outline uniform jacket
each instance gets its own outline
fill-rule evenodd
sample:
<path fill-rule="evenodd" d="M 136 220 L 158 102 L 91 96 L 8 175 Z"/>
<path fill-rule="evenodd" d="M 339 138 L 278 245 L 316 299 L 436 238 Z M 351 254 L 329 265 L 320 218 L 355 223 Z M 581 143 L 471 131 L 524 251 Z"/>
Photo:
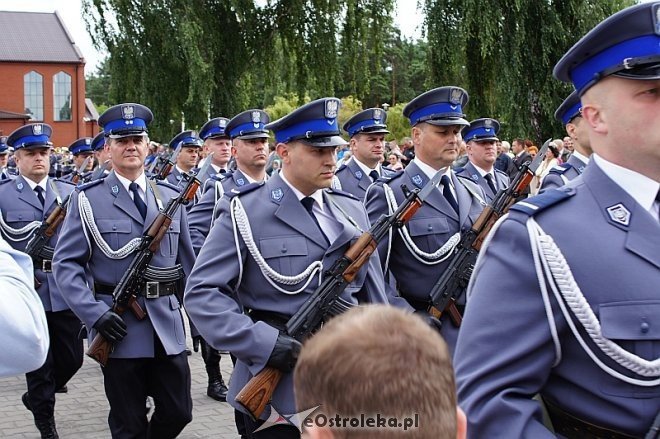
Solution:
<path fill-rule="evenodd" d="M 549 172 L 542 181 L 540 191 L 541 193 L 549 189 L 564 186 L 564 185 L 578 176 L 584 171 L 586 164 L 576 156 L 571 155 L 566 163 L 557 166 L 550 170 Z"/>
<path fill-rule="evenodd" d="M 228 400 L 236 409 L 243 410 L 234 401 L 236 395 L 252 376 L 264 368 L 275 344 L 278 334 L 277 329 L 261 321 L 255 323 L 241 309 L 275 312 L 288 318 L 297 311 L 318 285 L 318 274 L 301 293 L 291 295 L 280 292 L 269 283 L 248 251 L 244 239 L 239 236 L 240 255 L 235 245 L 233 225 L 230 216 L 230 199 L 227 193 L 219 202 L 217 220 L 200 252 L 187 286 L 184 300 L 189 316 L 205 340 L 214 348 L 229 351 L 238 358 L 229 387 Z M 349 222 L 331 201 L 335 202 L 365 231 L 368 227 L 368 219 L 362 204 L 349 194 L 330 190 L 324 190 L 325 207 L 330 210 L 341 226 L 341 233 L 329 248 L 318 227 L 288 185 L 276 174 L 264 183 L 252 185 L 238 196 L 247 214 L 254 240 L 261 254 L 270 267 L 279 273 L 290 276 L 299 274 L 313 262 L 321 260 L 325 270 L 346 251 L 348 244 L 360 236 L 361 232 Z M 384 282 L 377 255 L 372 255 L 371 259 L 342 294 L 343 298 L 353 303 L 387 303 L 388 299 L 384 292 Z M 272 402 L 281 413 L 295 413 L 292 374 L 285 374 L 274 393 Z M 300 288 L 305 282 L 286 287 L 290 291 Z"/>
<path fill-rule="evenodd" d="M 0 210 L 6 224 L 11 228 L 18 229 L 23 227 L 34 221 L 44 221 L 57 206 L 57 197 L 51 188 L 50 180 L 47 184 L 44 207 L 42 207 L 40 201 L 23 176 L 19 176 L 14 179 L 5 180 L 0 183 Z M 62 296 L 62 292 L 57 286 L 53 273 L 44 273 L 41 268 L 35 264 L 35 277 L 41 284 L 37 290 L 46 311 L 60 311 L 70 309 Z M 60 197 L 63 201 L 75 188 L 72 184 L 57 180 L 54 181 Z M 26 239 L 14 241 L 8 236 L 6 230 L 1 230 L 8 243 L 17 250 L 24 251 L 29 241 L 28 235 L 23 235 Z M 60 224 L 55 234 L 49 241 L 47 245 L 54 248 L 58 241 L 62 228 Z"/>
<path fill-rule="evenodd" d="M 350 193 L 362 201 L 364 201 L 366 190 L 373 182 L 370 176 L 364 172 L 356 162 L 352 159 L 342 166 L 336 171 L 336 175 L 340 182 L 342 190 Z M 395 172 L 385 167 L 381 167 L 381 176 L 386 177 L 393 176 Z"/>
<path fill-rule="evenodd" d="M 458 175 L 472 179 L 477 184 L 481 187 L 486 197 L 486 201 L 489 202 L 495 198 L 496 193 L 493 192 L 485 179 L 471 162 L 468 162 L 466 166 L 456 174 Z M 509 177 L 503 172 L 497 169 L 494 169 L 495 179 L 494 183 L 497 191 L 504 189 L 509 186 Z"/>
<path fill-rule="evenodd" d="M 532 257 L 526 222 L 531 214 L 547 234 L 552 237 L 566 259 L 577 284 L 600 323 L 602 334 L 625 349 L 647 360 L 657 360 L 660 353 L 660 227 L 658 221 L 639 205 L 594 163 L 590 163 L 583 174 L 562 188 L 551 190 L 525 202 L 538 210 L 514 206 L 481 254 L 469 288 L 469 299 L 454 359 L 460 405 L 467 413 L 469 437 L 504 437 L 555 438 L 543 425 L 538 404 L 532 397 L 538 393 L 581 420 L 643 438 L 660 408 L 660 386 L 642 387 L 626 383 L 607 374 L 586 354 L 569 328 L 553 292 L 549 294 L 561 348 L 559 363 L 554 366 L 557 357 Z M 625 370 L 601 352 L 584 332 L 581 324 L 569 310 L 588 345 L 602 362 L 627 376 L 639 379 L 644 378 Z M 608 208 L 621 212 L 620 204 L 629 212 L 629 225 L 615 221 Z M 566 221 L 571 221 L 576 227 L 565 227 Z M 589 222 L 580 228 L 580 220 Z"/>
<path fill-rule="evenodd" d="M 209 232 L 213 220 L 213 216 L 218 199 L 225 193 L 231 194 L 233 190 L 246 186 L 249 182 L 247 178 L 239 169 L 231 173 L 214 175 L 213 177 L 209 178 L 203 188 L 203 193 L 199 200 L 190 210 L 188 215 L 191 237 L 195 253 L 199 252 Z M 222 184 L 222 191 L 216 188 L 216 184 Z"/>
<path fill-rule="evenodd" d="M 457 176 L 452 172 L 453 184 L 456 190 L 459 209 L 458 215 L 438 189 L 431 194 L 411 219 L 406 226 L 415 245 L 421 250 L 428 253 L 435 252 L 441 247 L 457 232 L 469 229 L 482 210 L 485 196 L 480 188 L 469 180 Z M 449 259 L 436 265 L 424 265 L 412 256 L 399 232 L 395 230 L 392 240 L 388 268 L 396 280 L 398 291 L 402 296 L 421 301 L 429 301 L 428 293 L 449 263 Z M 394 193 L 398 205 L 405 199 L 401 186 L 405 185 L 408 189 L 421 188 L 430 180 L 414 161 L 387 183 Z M 372 185 L 367 194 L 365 204 L 370 220 L 374 223 L 382 214 L 389 214 L 383 186 L 385 178 Z M 452 351 L 457 331 L 451 323 L 447 322 L 443 326 L 442 332 Z M 379 254 L 384 268 L 387 255 L 388 239 L 384 239 L 379 246 Z M 473 189 L 479 193 L 481 200 L 472 196 L 463 184 L 472 185 Z M 464 303 L 465 298 L 463 294 L 458 303 Z M 445 315 L 442 320 L 448 320 Z"/>
<path fill-rule="evenodd" d="M 147 185 L 146 203 L 148 208 L 147 217 L 143 220 L 131 197 L 122 185 L 113 171 L 105 178 L 78 187 L 76 193 L 72 196 L 68 215 L 65 221 L 62 234 L 65 238 L 58 243 L 54 259 L 54 268 L 58 285 L 66 286 L 64 298 L 90 331 L 90 340 L 94 338 L 93 324 L 111 307 L 112 299 L 110 295 L 95 295 L 85 281 L 84 271 L 86 266 L 96 282 L 116 286 L 133 258 L 133 253 L 122 259 L 110 259 L 100 249 L 89 232 L 89 240 L 82 231 L 84 226 L 79 211 L 79 191 L 84 192 L 91 205 L 96 225 L 106 243 L 114 250 L 121 248 L 134 238 L 143 236 L 160 211 L 151 186 Z M 147 313 L 147 318 L 139 322 L 129 310 L 122 315 L 128 327 L 128 335 L 116 345 L 111 357 L 118 358 L 152 357 L 154 353 L 153 335 L 155 330 L 169 356 L 185 350 L 185 337 L 180 305 L 176 295 L 168 295 L 153 299 L 138 298 L 140 304 Z M 180 207 L 174 216 L 171 224 L 150 264 L 157 267 L 172 267 L 178 263 L 182 265 L 184 273 L 188 274 L 195 260 L 185 213 Z M 163 182 L 158 182 L 158 189 L 163 204 L 179 193 L 175 188 Z"/>

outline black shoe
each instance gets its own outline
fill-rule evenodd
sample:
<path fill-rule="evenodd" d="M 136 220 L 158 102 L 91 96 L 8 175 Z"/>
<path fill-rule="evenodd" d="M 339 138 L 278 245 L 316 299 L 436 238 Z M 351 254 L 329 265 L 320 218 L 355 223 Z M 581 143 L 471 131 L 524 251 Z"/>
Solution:
<path fill-rule="evenodd" d="M 187 356 L 191 356 L 192 354 L 192 350 L 191 352 L 190 348 L 186 347 L 185 351 Z"/>
<path fill-rule="evenodd" d="M 69 386 L 65 385 L 60 388 L 61 389 L 56 390 L 56 393 L 68 393 L 68 387 Z"/>
<path fill-rule="evenodd" d="M 54 417 L 52 417 L 46 420 L 35 420 L 35 424 L 40 432 L 41 436 L 41 439 L 60 439 L 56 429 Z"/>
<path fill-rule="evenodd" d="M 23 403 L 27 410 L 32 411 L 32 409 L 28 399 L 28 393 L 26 392 L 22 395 L 21 399 Z"/>
<path fill-rule="evenodd" d="M 224 382 L 222 378 L 218 380 L 210 380 L 208 385 L 207 392 L 207 396 L 208 396 L 217 401 L 226 402 L 227 395 L 228 389 Z"/>

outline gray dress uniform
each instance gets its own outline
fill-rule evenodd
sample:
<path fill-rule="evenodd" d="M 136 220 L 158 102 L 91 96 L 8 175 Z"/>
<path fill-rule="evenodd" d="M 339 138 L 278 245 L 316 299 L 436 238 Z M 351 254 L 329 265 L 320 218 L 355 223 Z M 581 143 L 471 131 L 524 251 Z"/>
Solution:
<path fill-rule="evenodd" d="M 461 170 L 457 172 L 457 175 L 468 178 L 475 182 L 484 192 L 487 202 L 491 202 L 495 198 L 496 192 L 493 192 L 486 180 L 471 162 L 468 162 L 466 166 Z M 495 177 L 493 181 L 496 191 L 507 188 L 510 183 L 508 175 L 500 170 L 493 168 L 493 173 Z"/>
<path fill-rule="evenodd" d="M 328 189 L 323 194 L 325 204 L 336 220 L 340 230 L 339 236 L 329 247 L 319 229 L 288 185 L 277 173 L 265 183 L 250 185 L 240 195 L 228 194 L 219 201 L 218 218 L 199 254 L 197 262 L 188 282 L 184 301 L 188 313 L 202 335 L 213 348 L 230 350 L 238 359 L 229 387 L 228 400 L 236 409 L 243 410 L 234 400 L 236 395 L 249 379 L 264 368 L 278 336 L 278 329 L 262 321 L 255 321 L 241 311 L 278 313 L 283 323 L 298 310 L 318 285 L 318 273 L 299 294 L 287 294 L 274 287 L 249 250 L 242 235 L 238 239 L 238 249 L 234 242 L 235 221 L 232 217 L 232 199 L 240 200 L 251 228 L 253 243 L 266 264 L 283 277 L 295 276 L 302 272 L 314 261 L 321 261 L 324 267 L 329 267 L 370 224 L 360 202 L 349 194 Z M 342 293 L 342 298 L 354 304 L 361 302 L 387 303 L 382 274 L 376 257 L 372 255 L 372 259 L 360 272 L 353 283 Z M 272 403 L 280 413 L 295 413 L 292 374 L 285 374 L 274 393 Z M 306 280 L 288 286 L 274 280 L 280 287 L 290 291 L 299 290 Z"/>
<path fill-rule="evenodd" d="M 540 190 L 541 193 L 549 189 L 560 187 L 582 174 L 587 164 L 573 154 L 572 154 L 566 163 L 553 167 L 543 179 Z"/>
<path fill-rule="evenodd" d="M 367 189 L 374 181 L 371 176 L 365 173 L 355 161 L 353 158 L 340 167 L 336 172 L 337 179 L 339 180 L 341 190 L 350 193 L 362 201 L 364 201 L 364 199 Z M 388 168 L 380 166 L 380 170 L 379 177 L 389 178 L 397 173 Z"/>
<path fill-rule="evenodd" d="M 416 259 L 425 257 L 411 252 L 435 253 L 460 231 L 465 231 L 471 226 L 483 209 L 485 196 L 480 188 L 470 180 L 457 176 L 450 171 L 452 183 L 456 191 L 459 212 L 457 213 L 443 196 L 439 189 L 430 195 L 405 227 L 405 234 L 394 232 L 391 240 L 385 239 L 379 246 L 379 253 L 383 270 L 391 272 L 395 279 L 399 294 L 409 302 L 413 308 L 425 311 L 430 303 L 428 293 L 449 263 L 448 259 L 442 262 L 435 258 L 436 264 L 427 265 Z M 370 220 L 374 223 L 381 215 L 390 213 L 384 185 L 391 189 L 397 204 L 402 203 L 405 198 L 402 185 L 409 189 L 422 188 L 429 181 L 429 177 L 412 161 L 405 169 L 389 180 L 381 179 L 371 186 L 366 195 L 365 204 Z M 451 324 L 445 312 L 442 318 L 443 322 L 442 333 L 452 352 L 454 347 L 458 329 Z M 465 294 L 458 301 L 460 311 L 465 303 Z M 449 249 L 446 255 L 451 254 Z"/>

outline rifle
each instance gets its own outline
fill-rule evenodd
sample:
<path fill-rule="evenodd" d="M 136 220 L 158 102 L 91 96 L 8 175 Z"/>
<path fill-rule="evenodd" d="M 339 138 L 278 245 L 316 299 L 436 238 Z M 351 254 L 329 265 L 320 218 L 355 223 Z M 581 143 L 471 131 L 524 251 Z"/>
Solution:
<path fill-rule="evenodd" d="M 182 144 L 179 144 L 169 157 L 166 159 L 165 163 L 158 173 L 153 176 L 152 179 L 157 180 L 164 180 L 169 175 L 176 164 L 177 158 L 181 149 Z"/>
<path fill-rule="evenodd" d="M 129 308 L 137 319 L 141 320 L 146 317 L 146 313 L 139 304 L 137 300 L 138 295 L 144 291 L 145 287 L 144 276 L 152 257 L 158 250 L 163 237 L 168 230 L 173 217 L 180 205 L 188 204 L 194 198 L 195 194 L 201 183 L 195 174 L 183 174 L 186 184 L 179 196 L 171 198 L 165 207 L 153 221 L 136 250 L 136 254 L 119 282 L 114 289 L 112 311 L 120 315 Z M 98 332 L 85 354 L 105 366 L 114 346 Z"/>
<path fill-rule="evenodd" d="M 74 168 L 74 170 L 72 174 L 71 181 L 72 183 L 77 184 L 79 183 L 81 178 L 84 171 L 87 167 L 91 159 L 92 160 L 92 156 L 88 156 L 82 163 L 79 168 Z"/>
<path fill-rule="evenodd" d="M 104 173 L 107 168 L 108 168 L 110 160 L 108 159 L 94 171 L 91 175 L 89 179 L 89 181 L 94 181 L 100 178 Z"/>
<path fill-rule="evenodd" d="M 409 221 L 432 191 L 436 189 L 443 172 L 437 172 L 434 176 L 421 190 L 417 189 L 410 191 L 404 186 L 402 188 L 407 198 L 391 215 L 382 215 L 370 229 L 364 232 L 347 250 L 342 257 L 335 261 L 331 268 L 324 273 L 324 280 L 296 313 L 286 323 L 286 334 L 301 342 L 319 328 L 324 320 L 349 310 L 353 305 L 339 297 L 346 287 L 354 278 L 376 249 L 379 243 L 392 227 L 399 228 Z M 236 402 L 240 403 L 256 420 L 262 414 L 284 372 L 275 368 L 267 366 L 247 383 L 236 397 Z"/>
<path fill-rule="evenodd" d="M 461 238 L 455 249 L 449 264 L 431 290 L 429 294 L 431 304 L 428 309 L 429 314 L 439 319 L 444 311 L 448 312 L 454 326 L 459 327 L 462 321 L 462 317 L 456 306 L 456 301 L 469 282 L 479 252 L 484 240 L 498 219 L 507 212 L 534 177 L 536 171 L 543 159 L 552 139 L 548 139 L 544 144 L 533 161 L 529 160 L 524 163 L 507 189 L 500 189 L 491 203 L 486 206 L 472 226 Z"/>

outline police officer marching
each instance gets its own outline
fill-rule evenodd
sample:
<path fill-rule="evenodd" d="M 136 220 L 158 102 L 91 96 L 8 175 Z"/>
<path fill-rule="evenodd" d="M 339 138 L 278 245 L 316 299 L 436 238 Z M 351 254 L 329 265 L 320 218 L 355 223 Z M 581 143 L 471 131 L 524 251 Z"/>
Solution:
<path fill-rule="evenodd" d="M 148 108 L 139 104 L 130 103 L 113 106 L 101 115 L 99 122 L 106 136 L 105 148 L 110 155 L 114 169 L 108 176 L 80 186 L 72 197 L 68 214 L 54 259 L 58 284 L 67 286 L 66 300 L 88 328 L 90 340 L 98 333 L 115 345 L 106 366 L 102 368 L 106 395 L 110 405 L 109 424 L 113 438 L 145 437 L 158 438 L 175 438 L 192 419 L 191 378 L 185 350 L 185 334 L 179 299 L 182 282 L 195 261 L 185 211 L 177 210 L 145 274 L 146 288 L 136 299 L 147 315 L 140 321 L 130 311 L 119 316 L 111 310 L 114 289 L 126 270 L 141 238 L 169 199 L 178 195 L 178 189 L 165 182 L 154 182 L 146 178 L 143 165 L 148 146 L 147 127 L 154 116 Z M 148 395 L 154 398 L 155 410 L 149 421 L 146 416 L 145 401 Z M 94 280 L 93 285 L 87 285 L 85 271 L 90 272 Z"/>
<path fill-rule="evenodd" d="M 90 173 L 94 167 L 94 151 L 92 148 L 92 138 L 86 137 L 76 140 L 67 147 L 73 156 L 73 163 L 74 167 L 72 172 L 62 177 L 63 180 L 71 181 L 77 169 L 80 173 L 80 182 L 89 177 Z M 80 168 L 85 162 L 87 159 L 87 163 L 84 169 Z"/>
<path fill-rule="evenodd" d="M 430 195 L 407 225 L 391 234 L 391 239 L 382 240 L 379 250 L 383 270 L 392 274 L 396 282 L 392 287 L 397 288 L 400 295 L 435 326 L 439 326 L 439 322 L 426 314 L 430 301 L 429 292 L 448 264 L 448 260 L 460 238 L 460 233 L 470 227 L 483 209 L 485 197 L 483 190 L 470 179 L 457 176 L 450 167 L 457 156 L 462 129 L 470 124 L 464 119 L 463 108 L 468 103 L 468 93 L 461 88 L 448 86 L 434 89 L 414 98 L 404 109 L 404 114 L 410 120 L 415 151 L 415 157 L 406 168 L 390 178 L 382 178 L 370 187 L 366 195 L 365 204 L 372 223 L 382 215 L 393 212 L 406 197 L 404 186 L 410 189 L 424 187 L 439 170 L 443 173 L 439 189 Z M 442 327 L 442 334 L 453 354 L 458 328 L 447 322 Z M 463 309 L 465 298 L 464 294 L 458 298 L 459 311 Z M 442 318 L 443 322 L 447 321 L 446 313 Z"/>
<path fill-rule="evenodd" d="M 469 301 L 455 355 L 459 402 L 468 417 L 468 437 L 599 438 L 631 438 L 656 437 L 660 407 L 660 199 L 660 37 L 660 1 L 654 1 L 629 7 L 604 20 L 569 49 L 553 69 L 555 78 L 573 84 L 582 103 L 581 115 L 594 154 L 582 173 L 567 184 L 512 206 L 508 215 L 496 225 L 480 255 L 469 288 Z M 541 395 L 551 419 L 554 433 L 544 426 L 536 394 Z"/>
<path fill-rule="evenodd" d="M 226 128 L 229 119 L 222 117 L 216 117 L 206 122 L 199 131 L 199 136 L 203 141 L 203 150 L 207 157 L 211 155 L 211 165 L 205 174 L 198 177 L 202 183 L 204 185 L 209 178 L 217 174 L 224 174 L 229 171 L 228 164 L 231 157 L 231 141 Z"/>
<path fill-rule="evenodd" d="M 170 142 L 170 147 L 174 150 L 181 145 L 175 166 L 170 174 L 166 177 L 166 181 L 175 186 L 180 186 L 183 179 L 183 174 L 190 172 L 196 166 L 203 143 L 196 131 L 184 131 L 176 135 Z"/>
<path fill-rule="evenodd" d="M 107 176 L 112 169 L 112 164 L 109 153 L 104 147 L 105 145 L 105 136 L 103 131 L 100 131 L 93 139 L 91 145 L 92 150 L 94 153 L 97 164 L 96 168 L 92 172 L 88 179 L 89 180 L 93 180 Z"/>
<path fill-rule="evenodd" d="M 323 267 L 329 267 L 370 224 L 362 203 L 350 194 L 330 189 L 336 164 L 335 147 L 345 143 L 341 137 L 337 121 L 340 102 L 337 98 L 324 98 L 308 103 L 264 128 L 274 130 L 278 154 L 283 160 L 283 170 L 264 182 L 248 185 L 226 193 L 219 203 L 218 216 L 200 253 L 186 288 L 185 303 L 190 317 L 204 338 L 213 348 L 231 351 L 238 358 L 229 387 L 228 400 L 237 410 L 245 410 L 233 399 L 249 379 L 267 365 L 285 372 L 273 394 L 272 405 L 279 413 L 296 413 L 291 376 L 301 343 L 282 332 L 284 324 L 301 306 L 319 283 Z M 376 255 L 358 273 L 355 280 L 340 296 L 353 304 L 365 302 L 387 302 L 382 275 Z M 276 425 L 264 431 L 253 432 L 264 420 L 253 421 L 245 415 L 249 438 L 299 438 L 301 432 L 289 425 Z"/>
<path fill-rule="evenodd" d="M 8 146 L 6 142 L 7 138 L 6 136 L 0 136 L 0 181 L 8 179 L 13 177 L 9 172 L 7 168 L 8 164 L 9 154 L 9 150 Z"/>
<path fill-rule="evenodd" d="M 17 250 L 24 251 L 44 219 L 74 190 L 74 186 L 66 182 L 51 179 L 48 175 L 50 163 L 52 128 L 45 124 L 28 124 L 14 131 L 7 139 L 8 144 L 14 148 L 16 163 L 20 176 L 0 182 L 0 229 L 9 244 Z M 50 345 L 46 362 L 38 369 L 26 375 L 28 391 L 22 397 L 23 404 L 31 411 L 42 438 L 58 438 L 54 416 L 55 392 L 62 388 L 82 365 L 83 355 L 82 340 L 78 337 L 81 327 L 80 322 L 63 297 L 64 292 L 56 283 L 53 271 L 51 256 L 33 255 L 35 284 L 45 310 L 50 334 Z M 61 225 L 46 244 L 51 254 L 59 239 Z"/>

